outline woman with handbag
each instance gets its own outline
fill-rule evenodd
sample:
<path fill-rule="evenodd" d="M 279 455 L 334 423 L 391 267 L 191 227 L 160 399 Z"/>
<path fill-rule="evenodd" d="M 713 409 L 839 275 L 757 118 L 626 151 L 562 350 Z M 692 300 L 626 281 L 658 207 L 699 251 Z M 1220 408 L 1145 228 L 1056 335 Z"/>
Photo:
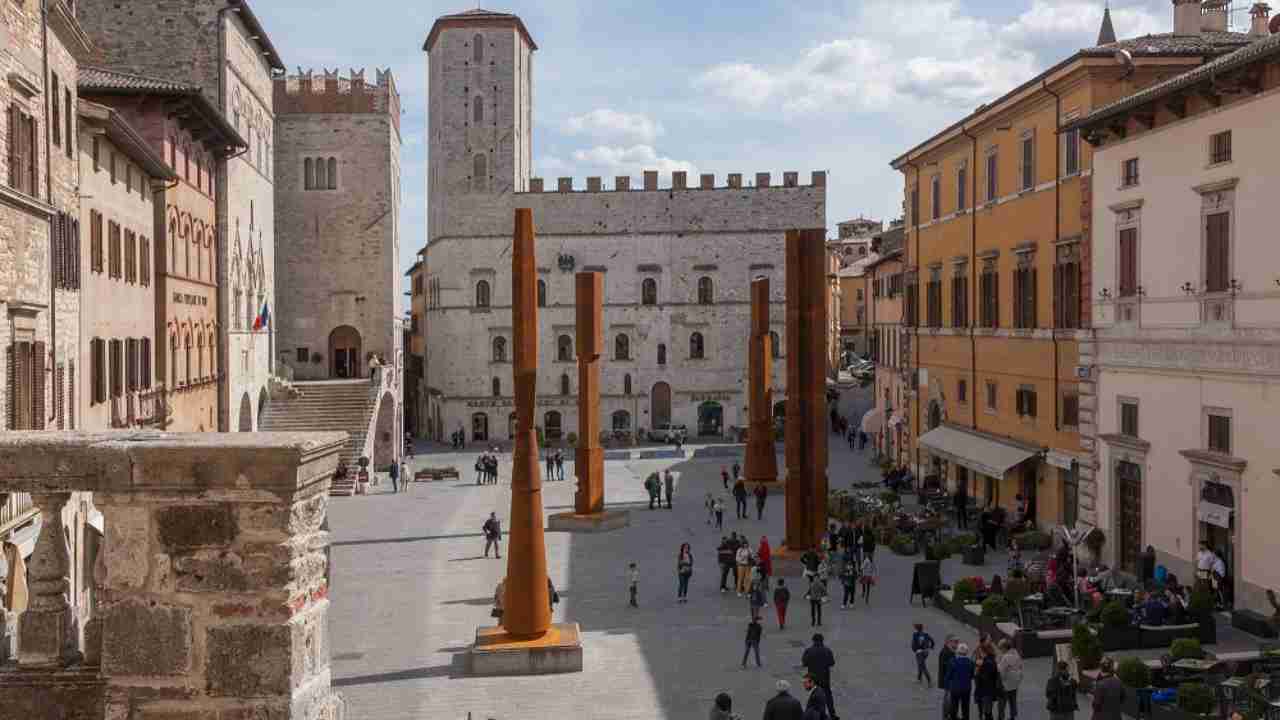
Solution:
<path fill-rule="evenodd" d="M 688 586 L 693 572 L 693 560 L 690 543 L 683 543 L 679 549 L 677 563 L 678 589 L 677 603 L 687 603 Z"/>

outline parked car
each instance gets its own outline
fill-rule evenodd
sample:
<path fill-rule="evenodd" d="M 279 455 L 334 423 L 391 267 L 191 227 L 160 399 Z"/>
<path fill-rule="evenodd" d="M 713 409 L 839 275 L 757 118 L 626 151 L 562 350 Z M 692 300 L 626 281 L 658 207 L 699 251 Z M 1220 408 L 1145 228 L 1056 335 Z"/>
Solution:
<path fill-rule="evenodd" d="M 658 424 L 648 432 L 648 440 L 655 442 L 674 443 L 678 439 L 682 442 L 687 438 L 687 429 L 685 425 L 679 424 Z"/>

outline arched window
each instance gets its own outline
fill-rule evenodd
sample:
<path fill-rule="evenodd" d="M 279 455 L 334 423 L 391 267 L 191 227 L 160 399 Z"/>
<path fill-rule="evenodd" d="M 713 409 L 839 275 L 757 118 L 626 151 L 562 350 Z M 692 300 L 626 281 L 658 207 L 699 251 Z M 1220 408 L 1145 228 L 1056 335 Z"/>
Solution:
<path fill-rule="evenodd" d="M 327 179 L 328 183 L 327 187 L 332 190 L 337 188 L 338 177 L 337 164 L 336 158 L 330 157 L 327 161 Z"/>
<path fill-rule="evenodd" d="M 708 305 L 713 303 L 713 284 L 710 277 L 703 276 L 699 278 L 697 286 L 698 298 L 698 304 Z"/>
<path fill-rule="evenodd" d="M 780 338 L 777 332 L 771 331 L 769 334 L 771 342 L 771 356 L 776 359 L 782 357 L 782 350 Z"/>
<path fill-rule="evenodd" d="M 547 303 L 547 286 L 545 281 L 540 278 L 537 282 L 537 307 L 545 307 Z"/>
<path fill-rule="evenodd" d="M 169 377 L 169 386 L 171 389 L 177 386 L 177 363 L 178 339 L 176 335 L 171 336 L 170 348 Z"/>
<path fill-rule="evenodd" d="M 560 335 L 557 340 L 557 361 L 566 362 L 572 361 L 573 357 L 573 342 L 569 335 Z"/>
<path fill-rule="evenodd" d="M 624 334 L 619 334 L 615 340 L 615 360 L 629 360 L 629 338 Z"/>
<path fill-rule="evenodd" d="M 701 333 L 695 332 L 690 335 L 690 359 L 703 359 L 705 350 L 703 337 Z"/>
<path fill-rule="evenodd" d="M 473 99 L 473 123 L 477 125 L 482 124 L 484 112 L 483 100 L 482 96 L 476 95 Z"/>
<path fill-rule="evenodd" d="M 204 345 L 204 339 L 203 335 L 198 334 L 196 339 L 197 351 L 197 378 L 205 378 L 204 367 L 204 356 L 205 352 Z"/>
<path fill-rule="evenodd" d="M 472 42 L 473 54 L 473 61 L 478 63 L 482 62 L 484 54 L 483 37 L 482 35 L 478 33 L 474 35 Z"/>
<path fill-rule="evenodd" d="M 474 191 L 483 191 L 487 186 L 487 158 L 482 152 L 475 155 L 473 162 L 474 165 L 473 170 L 472 185 Z"/>
<path fill-rule="evenodd" d="M 193 378 L 192 369 L 192 340 L 189 332 L 185 337 L 185 365 L 184 382 L 191 383 Z"/>
<path fill-rule="evenodd" d="M 642 297 L 641 299 L 642 305 L 657 305 L 657 284 L 655 279 L 651 278 L 645 278 L 642 282 Z"/>
<path fill-rule="evenodd" d="M 492 379 L 492 395 L 495 397 L 501 397 L 501 386 L 500 379 L 496 377 Z"/>
<path fill-rule="evenodd" d="M 315 189 L 323 189 L 328 186 L 327 179 L 327 164 L 323 158 L 316 158 L 315 163 L 316 172 Z"/>
<path fill-rule="evenodd" d="M 665 343 L 659 343 L 657 350 L 657 365 L 665 365 L 667 361 L 667 349 Z"/>
<path fill-rule="evenodd" d="M 506 341 L 504 337 L 497 337 L 493 339 L 492 348 L 492 358 L 494 362 L 506 362 L 507 356 Z"/>
<path fill-rule="evenodd" d="M 632 394 L 632 380 L 630 374 L 624 374 L 624 395 L 628 395 L 628 396 Z"/>
<path fill-rule="evenodd" d="M 488 281 L 481 280 L 477 282 L 475 290 L 475 305 L 479 308 L 488 308 L 490 305 L 490 287 Z"/>
<path fill-rule="evenodd" d="M 560 394 L 567 397 L 570 393 L 570 379 L 568 373 L 562 373 L 560 380 Z"/>

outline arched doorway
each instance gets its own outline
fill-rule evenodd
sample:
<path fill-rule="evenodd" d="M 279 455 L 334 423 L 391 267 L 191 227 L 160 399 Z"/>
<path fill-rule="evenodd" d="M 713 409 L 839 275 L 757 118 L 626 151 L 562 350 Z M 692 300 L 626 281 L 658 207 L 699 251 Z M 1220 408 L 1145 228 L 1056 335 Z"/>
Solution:
<path fill-rule="evenodd" d="M 508 418 L 507 428 L 508 440 L 514 440 L 516 431 L 517 416 L 515 412 L 510 412 Z"/>
<path fill-rule="evenodd" d="M 259 395 L 257 416 L 260 424 L 269 403 L 269 395 L 267 390 L 264 386 L 260 391 Z"/>
<path fill-rule="evenodd" d="M 670 385 L 665 382 L 657 382 L 652 387 L 650 396 L 651 406 L 650 410 L 652 426 L 656 428 L 671 423 L 671 412 L 672 394 Z"/>
<path fill-rule="evenodd" d="M 698 434 L 701 437 L 718 436 L 722 435 L 723 415 L 723 407 L 719 402 L 707 401 L 698 406 Z"/>
<path fill-rule="evenodd" d="M 348 325 L 336 327 L 329 335 L 330 377 L 339 378 L 360 378 L 361 338 L 359 332 L 354 328 Z"/>
<path fill-rule="evenodd" d="M 484 413 L 478 412 L 473 414 L 472 419 L 472 437 L 473 441 L 488 441 L 488 416 Z"/>
<path fill-rule="evenodd" d="M 393 394 L 388 392 L 383 394 L 379 402 L 376 419 L 372 462 L 375 469 L 385 468 L 397 461 L 395 416 L 396 412 L 396 403 Z"/>
<path fill-rule="evenodd" d="M 562 414 L 558 411 L 547 411 L 544 416 L 544 436 L 547 441 L 562 439 Z"/>
<path fill-rule="evenodd" d="M 238 430 L 241 432 L 252 432 L 253 428 L 252 406 L 249 395 L 246 391 L 242 396 L 239 409 Z"/>

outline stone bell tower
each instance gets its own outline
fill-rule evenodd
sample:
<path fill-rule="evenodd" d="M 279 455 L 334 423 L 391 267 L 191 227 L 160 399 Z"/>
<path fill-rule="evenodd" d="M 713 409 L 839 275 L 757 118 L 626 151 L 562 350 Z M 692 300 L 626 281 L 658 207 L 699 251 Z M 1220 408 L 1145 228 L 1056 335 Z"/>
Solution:
<path fill-rule="evenodd" d="M 532 57 L 537 47 L 519 16 L 478 9 L 437 18 L 424 44 L 428 65 L 428 243 L 450 232 L 449 210 L 468 204 L 450 201 L 476 195 L 501 195 L 526 191 L 532 168 Z"/>

